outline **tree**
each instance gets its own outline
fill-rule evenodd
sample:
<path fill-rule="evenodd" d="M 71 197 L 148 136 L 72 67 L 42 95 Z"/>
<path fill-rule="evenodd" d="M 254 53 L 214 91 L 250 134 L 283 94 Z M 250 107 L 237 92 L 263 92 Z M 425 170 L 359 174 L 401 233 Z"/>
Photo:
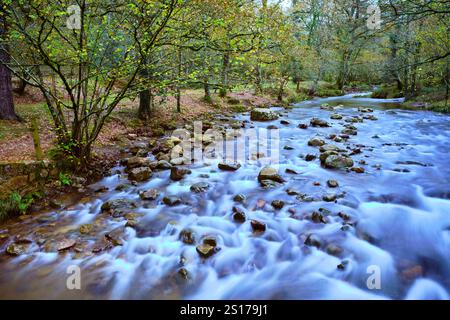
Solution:
<path fill-rule="evenodd" d="M 17 0 L 9 9 L 12 42 L 23 48 L 15 51 L 14 63 L 10 67 L 19 78 L 26 72 L 30 84 L 39 88 L 43 94 L 52 117 L 59 144 L 68 156 L 72 158 L 80 168 L 87 166 L 91 156 L 92 147 L 110 114 L 124 98 L 133 96 L 143 88 L 147 79 L 139 77 L 146 64 L 145 58 L 157 44 L 168 23 L 181 1 L 173 0 L 148 1 L 144 0 L 124 1 L 100 1 L 90 2 L 79 0 L 75 12 L 68 13 L 67 9 L 74 3 L 70 0 L 59 1 Z M 74 14 L 79 26 L 70 28 L 64 23 L 70 15 Z M 30 59 L 35 67 L 30 70 L 23 62 Z M 49 82 L 49 77 L 55 80 Z"/>
<path fill-rule="evenodd" d="M 9 120 L 19 120 L 19 118 L 16 114 L 14 110 L 13 94 L 12 87 L 12 79 L 11 72 L 7 66 L 10 62 L 11 58 L 10 57 L 9 46 L 7 40 L 7 34 L 8 26 L 6 16 L 7 12 L 3 6 L 0 9 L 0 37 L 1 41 L 0 46 L 0 119 Z"/>

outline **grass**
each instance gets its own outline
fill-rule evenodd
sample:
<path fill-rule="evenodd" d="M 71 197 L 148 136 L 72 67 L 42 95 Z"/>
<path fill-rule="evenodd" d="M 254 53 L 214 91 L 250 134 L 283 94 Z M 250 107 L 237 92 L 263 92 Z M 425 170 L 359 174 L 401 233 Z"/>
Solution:
<path fill-rule="evenodd" d="M 15 122 L 0 120 L 0 140 L 10 139 L 14 138 L 19 137 L 29 132 L 29 123 L 32 118 L 37 118 L 40 124 L 49 123 L 51 120 L 50 114 L 47 107 L 45 103 L 38 103 L 34 104 L 24 104 L 15 106 L 16 113 L 23 119 L 23 122 Z"/>

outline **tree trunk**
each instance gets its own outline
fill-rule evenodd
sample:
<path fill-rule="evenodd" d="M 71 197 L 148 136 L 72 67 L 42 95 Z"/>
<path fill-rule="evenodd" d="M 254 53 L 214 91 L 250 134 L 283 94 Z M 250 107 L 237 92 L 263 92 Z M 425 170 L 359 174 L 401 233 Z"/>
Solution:
<path fill-rule="evenodd" d="M 2 43 L 0 46 L 0 119 L 9 120 L 18 120 L 20 119 L 16 114 L 14 110 L 14 106 L 12 90 L 12 81 L 11 72 L 6 65 L 10 62 L 10 58 L 8 45 Z M 5 13 L 2 7 L 1 9 L 0 14 L 0 38 L 3 42 L 7 27 L 5 19 Z"/>
<path fill-rule="evenodd" d="M 219 95 L 222 97 L 225 97 L 228 91 L 228 77 L 230 61 L 230 56 L 229 52 L 225 52 L 223 56 L 223 62 L 221 80 L 222 84 L 221 86 Z"/>
<path fill-rule="evenodd" d="M 148 90 L 144 90 L 139 93 L 139 101 L 138 118 L 145 121 L 149 119 L 150 119 L 152 106 L 152 96 L 149 88 Z"/>
<path fill-rule="evenodd" d="M 209 80 L 205 78 L 203 83 L 204 89 L 204 99 L 207 103 L 211 103 L 212 101 L 211 92 L 210 94 L 210 89 L 208 81 Z"/>

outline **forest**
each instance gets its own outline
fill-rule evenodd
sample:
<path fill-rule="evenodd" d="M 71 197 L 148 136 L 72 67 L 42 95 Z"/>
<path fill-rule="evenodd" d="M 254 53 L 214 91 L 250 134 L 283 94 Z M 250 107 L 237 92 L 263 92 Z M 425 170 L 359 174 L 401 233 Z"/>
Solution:
<path fill-rule="evenodd" d="M 0 298 L 16 298 L 173 299 L 318 299 L 337 298 L 449 299 L 448 235 L 436 239 L 431 233 L 448 229 L 450 201 L 448 161 L 449 118 L 450 4 L 445 0 L 9 0 L 0 1 Z M 241 158 L 224 159 L 216 144 L 222 135 L 232 140 L 244 136 L 255 149 L 242 140 L 235 153 L 245 149 Z M 280 144 L 278 150 L 261 150 L 261 134 L 248 137 L 250 130 L 261 130 Z M 74 265 L 82 270 L 82 285 L 66 286 L 66 268 Z M 381 271 L 382 288 L 366 279 L 368 270 Z M 18 276 L 28 268 L 22 265 L 27 257 L 40 275 Z M 312 288 L 321 276 L 325 284 L 313 295 L 297 288 Z M 254 287 L 260 277 L 267 280 L 267 290 Z M 223 289 L 209 296 L 208 286 Z M 147 278 L 146 286 L 138 284 L 136 277 Z M 403 218 L 406 226 L 393 229 Z M 44 260 L 43 253 L 59 253 Z M 317 274 L 305 270 L 315 264 Z M 17 290 L 28 283 L 30 290 Z M 206 158 L 208 152 L 221 157 Z M 283 290 L 280 283 L 292 283 Z M 299 267 L 290 274 L 290 265 Z"/>

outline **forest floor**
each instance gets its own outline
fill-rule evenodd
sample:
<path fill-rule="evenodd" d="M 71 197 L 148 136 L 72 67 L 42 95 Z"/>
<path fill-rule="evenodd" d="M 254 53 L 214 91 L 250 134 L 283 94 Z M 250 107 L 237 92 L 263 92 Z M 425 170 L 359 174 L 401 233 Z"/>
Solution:
<path fill-rule="evenodd" d="M 95 145 L 94 155 L 111 157 L 117 143 L 121 138 L 129 134 L 146 132 L 154 137 L 162 135 L 168 130 L 178 127 L 182 124 L 214 113 L 221 113 L 247 109 L 247 108 L 265 106 L 276 103 L 270 96 L 255 96 L 248 90 L 229 94 L 224 98 L 220 98 L 217 94 L 213 94 L 213 105 L 203 102 L 203 92 L 199 90 L 186 90 L 182 93 L 181 104 L 181 113 L 176 113 L 176 101 L 174 97 L 161 98 L 156 101 L 154 117 L 146 123 L 137 118 L 138 100 L 126 100 L 119 105 L 107 121 Z M 30 122 L 34 117 L 38 120 L 41 145 L 46 157 L 50 157 L 51 151 L 55 146 L 55 137 L 51 117 L 42 96 L 33 89 L 28 89 L 24 95 L 15 97 L 16 112 L 24 120 L 20 122 L 0 120 L 0 162 L 15 162 L 35 159 L 35 154 L 32 136 L 30 130 Z"/>

